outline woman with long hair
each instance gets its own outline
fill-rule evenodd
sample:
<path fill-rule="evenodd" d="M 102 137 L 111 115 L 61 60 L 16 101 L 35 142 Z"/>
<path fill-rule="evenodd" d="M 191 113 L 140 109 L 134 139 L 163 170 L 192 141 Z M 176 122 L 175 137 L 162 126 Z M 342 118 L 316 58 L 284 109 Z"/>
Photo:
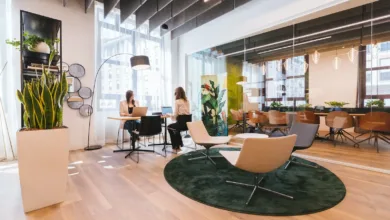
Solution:
<path fill-rule="evenodd" d="M 133 108 L 139 106 L 139 102 L 134 99 L 134 93 L 132 90 L 128 90 L 126 93 L 126 100 L 121 101 L 120 104 L 120 116 L 132 116 Z M 126 129 L 131 134 L 133 130 L 137 129 L 139 124 L 139 122 L 138 122 L 134 120 L 130 121 L 126 121 L 124 124 L 123 129 Z"/>
<path fill-rule="evenodd" d="M 174 114 L 171 116 L 172 120 L 176 120 L 179 115 L 189 115 L 190 113 L 190 105 L 188 100 L 187 99 L 184 89 L 181 87 L 177 87 L 175 90 L 175 103 Z M 180 130 L 182 126 L 178 122 L 168 125 L 168 129 L 170 136 L 172 144 L 172 148 L 177 151 L 181 150 L 180 149 L 183 145 L 182 136 L 181 138 Z"/>

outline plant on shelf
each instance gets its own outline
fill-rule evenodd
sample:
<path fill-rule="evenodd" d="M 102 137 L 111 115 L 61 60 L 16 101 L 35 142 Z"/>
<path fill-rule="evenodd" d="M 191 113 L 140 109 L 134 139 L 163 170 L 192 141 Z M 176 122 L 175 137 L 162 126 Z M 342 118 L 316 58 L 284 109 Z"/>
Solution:
<path fill-rule="evenodd" d="M 277 109 L 283 106 L 282 103 L 273 101 L 270 105 L 271 108 L 273 109 Z"/>
<path fill-rule="evenodd" d="M 202 92 L 201 100 L 203 107 L 202 116 L 202 120 L 205 124 L 205 126 L 211 136 L 216 136 L 227 135 L 226 112 L 223 111 L 226 101 L 224 97 L 226 89 L 220 90 L 220 86 L 215 86 L 215 81 L 209 80 L 210 84 L 206 83 L 201 86 Z"/>
<path fill-rule="evenodd" d="M 23 34 L 24 39 L 23 43 L 23 47 L 24 47 L 28 50 L 34 52 L 43 52 L 43 50 L 46 50 L 46 53 L 50 53 L 54 52 L 55 56 L 59 52 L 55 49 L 54 44 L 61 42 L 60 41 L 57 37 L 54 41 L 49 39 L 45 39 L 33 34 L 28 33 L 30 32 L 25 31 Z M 20 40 L 16 40 L 15 38 L 12 40 L 6 39 L 6 43 L 14 47 L 19 50 L 20 50 Z"/>
<path fill-rule="evenodd" d="M 328 101 L 330 102 L 325 102 L 325 104 L 333 108 L 341 108 L 350 103 L 343 102 L 333 101 Z"/>
<path fill-rule="evenodd" d="M 370 107 L 369 108 L 373 107 L 384 108 L 385 104 L 386 103 L 382 100 L 371 100 L 367 102 L 366 107 Z"/>
<path fill-rule="evenodd" d="M 302 104 L 298 106 L 298 109 L 302 111 L 304 110 L 312 107 L 312 104 L 306 103 L 308 104 Z"/>

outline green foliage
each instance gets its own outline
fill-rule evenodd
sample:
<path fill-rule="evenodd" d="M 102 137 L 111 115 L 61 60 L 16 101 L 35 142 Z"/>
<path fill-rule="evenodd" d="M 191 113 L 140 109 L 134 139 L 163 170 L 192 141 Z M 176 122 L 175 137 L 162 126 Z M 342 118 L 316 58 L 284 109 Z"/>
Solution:
<path fill-rule="evenodd" d="M 227 101 L 223 100 L 226 90 L 226 89 L 221 90 L 219 85 L 215 87 L 215 82 L 210 79 L 210 84 L 205 84 L 201 86 L 203 90 L 201 100 L 203 107 L 202 120 L 204 121 L 206 129 L 207 129 L 210 135 L 215 136 L 226 135 L 227 127 L 226 122 L 226 113 L 222 111 Z"/>
<path fill-rule="evenodd" d="M 366 107 L 375 107 L 384 108 L 385 104 L 386 103 L 382 100 L 371 100 L 367 102 Z"/>
<path fill-rule="evenodd" d="M 311 108 L 312 106 L 312 104 L 306 103 L 308 104 L 303 104 L 298 106 L 298 107 L 300 110 L 304 110 L 308 108 Z"/>
<path fill-rule="evenodd" d="M 341 108 L 345 105 L 350 104 L 345 102 L 332 101 L 328 101 L 330 102 L 325 102 L 325 104 L 331 107 L 339 107 Z"/>
<path fill-rule="evenodd" d="M 23 35 L 25 39 L 23 42 L 23 46 L 28 49 L 28 50 L 33 51 L 37 44 L 41 42 L 45 42 L 50 48 L 51 52 L 54 52 L 55 55 L 59 53 L 58 52 L 54 47 L 54 43 L 55 44 L 61 41 L 57 38 L 53 41 L 49 39 L 45 39 L 37 36 L 38 35 L 30 34 L 29 32 L 25 31 L 23 34 Z M 16 40 L 16 38 L 15 38 L 12 40 L 7 39 L 6 41 L 6 44 L 8 44 L 14 47 L 19 50 L 20 50 L 20 40 Z"/>
<path fill-rule="evenodd" d="M 282 103 L 273 101 L 270 105 L 271 108 L 279 108 L 283 106 Z"/>
<path fill-rule="evenodd" d="M 26 128 L 33 129 L 50 129 L 63 126 L 63 120 L 62 116 L 63 108 L 63 101 L 68 89 L 66 77 L 66 72 L 57 77 L 45 69 L 41 77 L 28 82 L 25 82 L 23 91 L 17 91 L 17 97 L 24 107 L 24 113 L 23 118 Z"/>

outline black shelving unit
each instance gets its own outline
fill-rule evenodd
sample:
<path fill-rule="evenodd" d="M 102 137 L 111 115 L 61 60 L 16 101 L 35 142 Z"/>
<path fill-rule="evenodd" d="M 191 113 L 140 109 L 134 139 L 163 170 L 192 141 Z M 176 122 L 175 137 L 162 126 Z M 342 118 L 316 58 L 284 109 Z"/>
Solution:
<path fill-rule="evenodd" d="M 26 31 L 30 33 L 38 36 L 45 39 L 49 39 L 53 41 L 58 38 L 60 39 L 60 42 L 54 45 L 55 49 L 58 51 L 58 55 L 54 59 L 57 63 L 55 64 L 59 67 L 58 72 L 54 72 L 59 75 L 62 71 L 62 22 L 59 20 L 40 15 L 22 10 L 20 12 L 20 41 L 21 45 L 20 50 L 21 82 L 21 89 L 23 90 L 25 81 L 29 81 L 34 78 L 39 77 L 43 74 L 41 70 L 32 70 L 27 68 L 32 63 L 43 64 L 47 64 L 49 60 L 49 54 L 40 53 L 36 52 L 32 52 L 23 47 L 24 35 Z M 24 127 L 23 114 L 24 110 L 22 105 L 21 107 L 21 126 Z"/>

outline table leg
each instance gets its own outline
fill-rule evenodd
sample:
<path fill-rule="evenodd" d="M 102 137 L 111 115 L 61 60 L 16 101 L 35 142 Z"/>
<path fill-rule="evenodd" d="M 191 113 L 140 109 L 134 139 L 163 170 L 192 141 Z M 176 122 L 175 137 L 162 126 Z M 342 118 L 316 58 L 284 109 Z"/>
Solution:
<path fill-rule="evenodd" d="M 243 133 L 246 133 L 246 114 L 244 111 L 243 116 Z"/>

